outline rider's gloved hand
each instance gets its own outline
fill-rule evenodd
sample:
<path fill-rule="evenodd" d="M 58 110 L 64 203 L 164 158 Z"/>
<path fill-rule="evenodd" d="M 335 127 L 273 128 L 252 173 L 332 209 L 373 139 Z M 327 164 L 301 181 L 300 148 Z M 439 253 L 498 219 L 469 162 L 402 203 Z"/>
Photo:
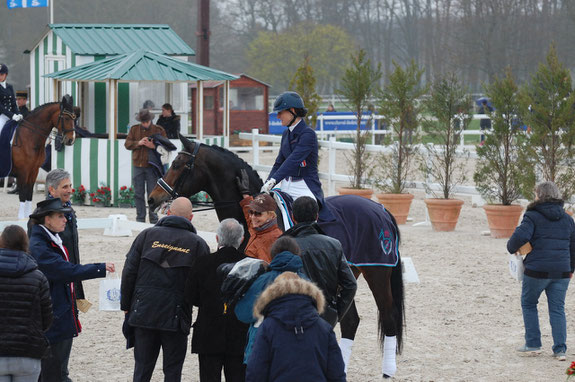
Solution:
<path fill-rule="evenodd" d="M 260 191 L 260 192 L 265 193 L 269 193 L 276 183 L 276 180 L 272 178 L 269 178 L 262 187 Z"/>
<path fill-rule="evenodd" d="M 240 176 L 236 178 L 236 183 L 241 194 L 244 195 L 248 195 L 250 194 L 249 183 L 249 178 L 246 170 L 241 168 L 240 172 Z"/>
<path fill-rule="evenodd" d="M 13 114 L 12 119 L 13 120 L 17 122 L 23 119 L 23 116 L 20 114 Z"/>

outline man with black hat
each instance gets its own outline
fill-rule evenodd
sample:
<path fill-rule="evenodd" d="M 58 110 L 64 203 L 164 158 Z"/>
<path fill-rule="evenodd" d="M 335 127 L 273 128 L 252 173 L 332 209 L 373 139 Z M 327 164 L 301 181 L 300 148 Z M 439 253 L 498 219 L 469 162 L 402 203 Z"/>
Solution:
<path fill-rule="evenodd" d="M 19 112 L 22 116 L 24 119 L 29 114 L 29 110 L 27 107 L 28 95 L 27 91 L 19 90 L 20 91 L 16 91 L 16 101 L 19 111 Z"/>
<path fill-rule="evenodd" d="M 41 381 L 69 381 L 68 374 L 68 363 L 71 351 L 73 338 L 78 336 L 81 331 L 76 302 L 76 290 L 73 282 L 83 280 L 106 277 L 106 271 L 115 272 L 115 267 L 113 263 L 99 263 L 82 265 L 70 263 L 68 250 L 63 244 L 59 234 L 65 230 L 67 220 L 65 214 L 71 212 L 71 208 L 63 206 L 62 200 L 57 198 L 40 201 L 35 211 L 30 216 L 31 223 L 30 252 L 38 264 L 39 268 L 49 281 L 52 304 L 55 315 L 54 322 L 45 334 L 50 344 L 50 353 L 42 360 Z"/>
<path fill-rule="evenodd" d="M 137 214 L 136 219 L 139 222 L 145 222 L 146 212 L 146 191 L 148 197 L 155 186 L 158 179 L 157 175 L 152 166 L 150 166 L 148 158 L 150 150 L 155 150 L 156 147 L 150 137 L 155 134 L 159 134 L 166 137 L 166 133 L 163 128 L 152 123 L 154 116 L 148 109 L 141 109 L 135 118 L 141 123 L 131 127 L 125 142 L 125 148 L 132 151 L 132 157 L 133 169 L 132 176 L 135 195 L 136 209 Z M 149 222 L 154 225 L 158 220 L 157 214 L 151 210 L 149 212 Z"/>
<path fill-rule="evenodd" d="M 7 83 L 6 80 L 8 73 L 8 68 L 3 62 L 0 66 L 0 131 L 7 121 L 12 120 L 18 122 L 23 118 L 19 111 L 13 89 L 12 85 Z"/>

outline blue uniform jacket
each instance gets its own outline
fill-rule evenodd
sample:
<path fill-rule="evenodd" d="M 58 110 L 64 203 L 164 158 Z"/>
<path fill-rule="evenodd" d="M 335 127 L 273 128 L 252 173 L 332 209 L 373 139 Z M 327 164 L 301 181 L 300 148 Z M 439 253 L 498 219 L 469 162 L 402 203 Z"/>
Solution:
<path fill-rule="evenodd" d="M 0 85 L 0 114 L 3 114 L 10 118 L 15 114 L 19 113 L 19 110 L 16 101 L 13 88 L 10 84 L 6 83 L 6 89 Z"/>
<path fill-rule="evenodd" d="M 272 178 L 279 182 L 286 178 L 291 177 L 295 180 L 303 179 L 308 187 L 315 197 L 320 207 L 320 220 L 325 221 L 330 221 L 334 219 L 329 210 L 325 204 L 324 197 L 318 173 L 318 142 L 316 133 L 301 120 L 291 132 L 288 127 L 283 133 L 279 153 L 268 178 Z"/>
<path fill-rule="evenodd" d="M 507 248 L 510 253 L 514 253 L 523 245 L 528 242 L 532 245 L 532 250 L 524 259 L 525 268 L 532 271 L 549 273 L 547 278 L 562 278 L 562 273 L 573 272 L 575 264 L 575 221 L 563 211 L 563 201 L 552 201 L 534 202 L 528 206 L 521 223 L 516 229 L 507 244 Z"/>
<path fill-rule="evenodd" d="M 273 258 L 270 264 L 270 270 L 258 277 L 250 287 L 244 296 L 239 300 L 234 309 L 235 314 L 240 321 L 251 324 L 248 330 L 248 337 L 244 357 L 244 363 L 247 363 L 255 337 L 257 330 L 254 326 L 256 319 L 253 314 L 253 308 L 256 301 L 259 296 L 265 289 L 271 283 L 283 272 L 288 271 L 298 273 L 300 277 L 304 277 L 302 272 L 303 263 L 300 257 L 290 252 L 286 251 L 278 254 Z"/>
<path fill-rule="evenodd" d="M 31 227 L 30 252 L 37 262 L 40 270 L 46 277 L 49 283 L 53 309 L 53 324 L 45 334 L 51 344 L 77 336 L 82 329 L 77 318 L 78 313 L 75 298 L 71 292 L 70 283 L 78 281 L 106 276 L 106 267 L 104 263 L 82 265 L 69 262 L 65 260 L 65 256 L 41 226 L 37 225 Z"/>

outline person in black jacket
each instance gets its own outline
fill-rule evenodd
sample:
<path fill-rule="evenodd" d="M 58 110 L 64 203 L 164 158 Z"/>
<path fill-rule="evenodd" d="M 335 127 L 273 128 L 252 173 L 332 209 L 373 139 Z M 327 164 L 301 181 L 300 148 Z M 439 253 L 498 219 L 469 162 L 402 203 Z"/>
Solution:
<path fill-rule="evenodd" d="M 189 199 L 181 197 L 173 201 L 167 216 L 161 219 L 156 225 L 141 232 L 135 240 L 126 256 L 121 285 L 121 309 L 127 313 L 127 324 L 134 328 L 134 353 L 135 363 L 133 381 L 150 381 L 161 347 L 163 351 L 163 371 L 166 381 L 180 381 L 182 368 L 187 348 L 187 338 L 190 330 L 192 317 L 192 305 L 189 291 L 192 280 L 191 276 L 198 256 L 209 254 L 209 248 L 205 241 L 197 235 L 191 221 L 193 217 L 192 205 Z"/>
<path fill-rule="evenodd" d="M 180 122 L 181 116 L 176 115 L 171 104 L 165 103 L 162 107 L 162 113 L 158 120 L 157 120 L 156 124 L 163 127 L 169 139 L 179 139 L 180 127 Z"/>
<path fill-rule="evenodd" d="M 347 311 L 352 303 L 357 287 L 357 282 L 345 258 L 341 244 L 338 240 L 327 236 L 316 223 L 318 216 L 318 206 L 316 201 L 310 197 L 302 196 L 295 200 L 292 209 L 293 218 L 296 224 L 292 228 L 285 232 L 284 236 L 294 237 L 300 248 L 304 272 L 323 292 L 326 302 L 326 307 L 321 316 L 334 327 Z"/>
<path fill-rule="evenodd" d="M 27 91 L 16 91 L 16 101 L 18 108 L 19 112 L 22 116 L 23 118 L 27 118 L 26 117 L 30 112 L 27 106 L 28 96 L 28 95 Z"/>
<path fill-rule="evenodd" d="M 220 381 L 223 367 L 226 382 L 243 382 L 245 378 L 245 366 L 243 362 L 243 357 L 248 326 L 237 319 L 233 311 L 228 311 L 222 301 L 221 285 L 223 281 L 217 270 L 220 265 L 226 263 L 234 263 L 246 258 L 237 249 L 243 241 L 244 233 L 243 227 L 237 220 L 230 218 L 222 221 L 217 230 L 216 237 L 218 244 L 218 249 L 215 253 L 199 257 L 195 267 L 192 293 L 194 305 L 199 307 L 197 319 L 193 325 L 192 348 L 192 353 L 197 353 L 199 358 L 200 382 Z"/>
<path fill-rule="evenodd" d="M 566 359 L 566 344 L 567 332 L 564 306 L 567 289 L 575 268 L 575 222 L 564 210 L 559 190 L 553 182 L 542 182 L 535 187 L 536 200 L 528 206 L 521 223 L 516 229 L 507 244 L 508 253 L 515 253 L 528 242 L 533 249 L 527 255 L 524 261 L 525 268 L 522 285 L 521 303 L 525 328 L 525 344 L 517 349 L 520 353 L 540 353 L 542 345 L 537 306 L 540 295 L 545 291 L 547 297 L 553 341 L 552 349 L 555 358 L 561 361 Z"/>
<path fill-rule="evenodd" d="M 30 251 L 38 264 L 39 268 L 49 281 L 54 314 L 54 322 L 46 333 L 50 346 L 50 352 L 48 357 L 42 359 L 41 381 L 68 381 L 68 364 L 73 340 L 81 331 L 76 302 L 74 283 L 78 281 L 102 277 L 106 277 L 106 271 L 113 272 L 115 268 L 113 263 L 101 263 L 81 265 L 70 263 L 68 252 L 58 234 L 64 231 L 67 221 L 65 214 L 72 210 L 62 206 L 62 201 L 58 198 L 40 201 L 30 218 L 33 224 L 31 228 Z"/>
<path fill-rule="evenodd" d="M 28 238 L 24 229 L 15 225 L 10 225 L 5 228 L 0 237 L 0 294 L 0 316 L 3 322 L 0 328 L 0 381 L 5 377 L 22 380 L 26 379 L 32 381 L 37 380 L 41 370 L 41 360 L 48 348 L 48 343 L 44 333 L 49 327 L 53 318 L 49 284 L 43 273 L 39 271 L 36 262 L 28 253 Z"/>

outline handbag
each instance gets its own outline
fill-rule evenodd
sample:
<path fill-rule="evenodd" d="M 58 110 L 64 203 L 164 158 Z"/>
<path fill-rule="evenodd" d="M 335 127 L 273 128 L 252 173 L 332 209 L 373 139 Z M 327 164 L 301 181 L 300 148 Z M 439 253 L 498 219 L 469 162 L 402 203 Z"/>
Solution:
<path fill-rule="evenodd" d="M 525 269 L 522 256 L 518 254 L 509 254 L 509 271 L 512 277 L 516 280 L 520 282 L 523 280 L 524 269 Z"/>
<path fill-rule="evenodd" d="M 120 290 L 121 282 L 120 277 L 117 276 L 113 277 L 108 277 L 100 281 L 99 290 L 99 311 L 120 311 Z"/>

